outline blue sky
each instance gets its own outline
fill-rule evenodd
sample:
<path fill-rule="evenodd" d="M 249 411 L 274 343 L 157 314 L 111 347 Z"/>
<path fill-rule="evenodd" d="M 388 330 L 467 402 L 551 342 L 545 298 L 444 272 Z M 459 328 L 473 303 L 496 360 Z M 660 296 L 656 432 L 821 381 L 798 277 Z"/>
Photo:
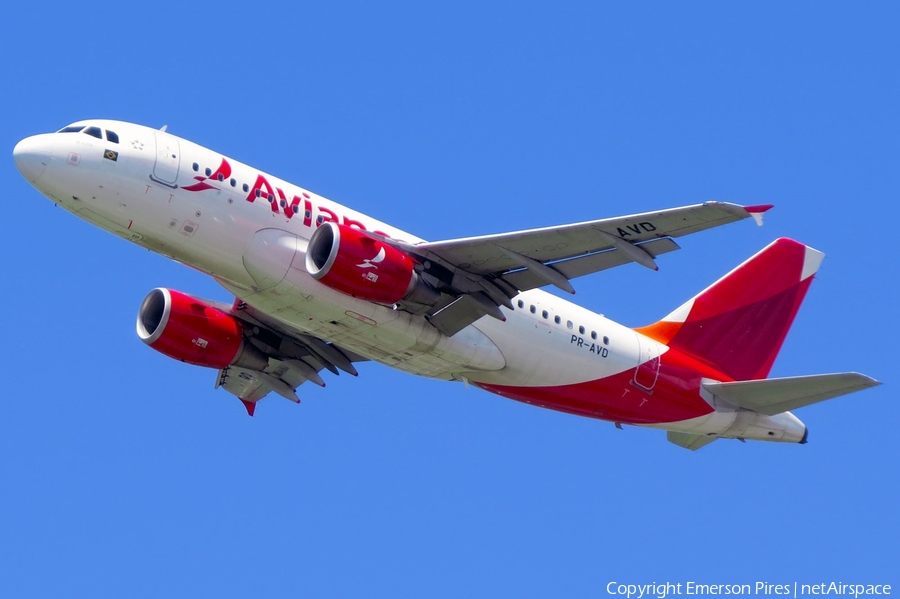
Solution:
<path fill-rule="evenodd" d="M 608 582 L 811 583 L 834 581 L 898 584 L 896 399 L 897 269 L 895 259 L 900 133 L 896 7 L 888 3 L 388 3 L 196 3 L 50 3 L 8 5 L 4 14 L 0 139 L 8 154 L 0 169 L 6 187 L 2 309 L 5 378 L 0 426 L 0 595 L 12 597 L 297 597 L 600 597 Z M 883 387 L 798 410 L 811 432 L 808 446 L 719 441 L 694 454 L 667 443 L 664 434 L 541 410 L 470 389 L 363 364 L 359 378 L 329 376 L 327 389 L 303 386 L 301 407 L 274 397 L 261 404 L 252 420 L 229 394 L 213 390 L 214 372 L 177 363 L 145 347 L 134 334 L 134 314 L 147 291 L 161 285 L 229 302 L 227 294 L 205 276 L 120 240 L 54 207 L 17 174 L 10 154 L 18 139 L 92 117 L 122 119 L 168 130 L 431 240 L 546 226 L 714 200 L 776 205 L 761 230 L 747 221 L 685 239 L 655 274 L 635 264 L 575 281 L 578 302 L 632 327 L 653 322 L 778 236 L 791 236 L 828 255 L 772 373 L 776 377 L 857 369 L 883 381 Z"/>

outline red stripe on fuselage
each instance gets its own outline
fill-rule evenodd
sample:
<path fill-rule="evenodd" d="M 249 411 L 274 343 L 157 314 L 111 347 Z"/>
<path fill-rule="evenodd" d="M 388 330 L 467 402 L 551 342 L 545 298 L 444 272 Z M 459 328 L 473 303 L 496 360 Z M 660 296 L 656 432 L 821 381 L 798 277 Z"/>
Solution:
<path fill-rule="evenodd" d="M 616 422 L 632 424 L 655 424 L 681 421 L 706 415 L 715 411 L 699 394 L 701 379 L 705 377 L 720 381 L 729 381 L 733 379 L 671 349 L 662 355 L 658 379 L 651 391 L 634 384 L 635 369 L 631 369 L 606 378 L 561 386 L 523 387 L 478 383 L 479 387 L 507 398 L 554 410 Z"/>

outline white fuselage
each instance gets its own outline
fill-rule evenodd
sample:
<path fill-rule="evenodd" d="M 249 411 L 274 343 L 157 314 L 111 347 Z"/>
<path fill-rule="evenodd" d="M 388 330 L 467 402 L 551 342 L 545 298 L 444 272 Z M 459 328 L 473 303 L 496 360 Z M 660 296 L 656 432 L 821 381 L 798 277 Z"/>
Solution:
<path fill-rule="evenodd" d="M 82 218 L 125 239 L 209 274 L 238 298 L 280 323 L 287 331 L 310 334 L 346 348 L 362 356 L 414 374 L 448 380 L 462 380 L 487 386 L 558 387 L 614 378 L 623 386 L 623 396 L 644 394 L 641 406 L 660 400 L 652 395 L 657 373 L 638 369 L 668 351 L 666 346 L 588 310 L 537 289 L 513 298 L 514 310 L 503 309 L 505 323 L 485 316 L 452 337 L 444 336 L 423 317 L 340 293 L 312 278 L 302 264 L 306 246 L 316 227 L 330 219 L 411 243 L 422 242 L 417 237 L 196 144 L 161 131 L 120 121 L 88 121 L 103 130 L 103 139 L 77 132 L 40 135 L 23 141 L 37 156 L 46 155 L 25 177 L 51 200 Z M 735 423 L 735 412 L 712 411 L 664 421 L 647 418 L 642 422 L 672 430 L 722 433 Z M 118 135 L 119 143 L 109 141 L 108 130 Z M 594 417 L 617 419 L 599 412 Z"/>
<path fill-rule="evenodd" d="M 296 258 L 282 282 L 263 291 L 244 265 L 248 254 L 278 262 L 281 257 L 275 244 L 279 235 L 296 237 L 301 253 L 316 227 L 328 219 L 362 224 L 363 228 L 413 243 L 423 240 L 261 171 L 227 158 L 233 173 L 223 181 L 205 177 L 206 169 L 217 170 L 224 156 L 184 139 L 141 126 L 112 121 L 90 121 L 119 134 L 119 145 L 82 134 L 47 134 L 47 141 L 53 148 L 47 171 L 35 184 L 58 205 L 119 236 L 213 276 L 231 293 L 288 326 L 342 345 L 366 357 L 412 373 L 436 378 L 532 385 L 559 385 L 635 368 L 638 360 L 636 333 L 580 306 L 536 289 L 518 296 L 527 309 L 506 312 L 506 324 L 486 317 L 452 338 L 444 337 L 423 318 L 339 293 L 313 279 L 303 268 L 302 256 Z M 288 217 L 280 204 L 275 211 L 264 197 L 249 201 L 243 185 L 253 187 L 260 177 L 287 198 L 301 198 L 312 207 L 309 219 L 300 214 Z M 160 182 L 166 175 L 153 178 L 160 154 L 175 155 L 178 188 Z M 573 334 L 591 343 L 590 332 L 610 339 L 605 360 L 571 342 Z M 195 177 L 202 177 L 212 189 L 185 191 Z M 119 153 L 116 161 L 102 158 L 107 148 Z M 271 231 L 269 238 L 255 243 L 259 231 Z M 561 324 L 554 324 L 554 316 L 560 316 Z M 292 248 L 283 258 L 290 261 Z M 546 309 L 550 318 L 540 317 Z M 533 304 L 537 314 L 528 312 Z"/>

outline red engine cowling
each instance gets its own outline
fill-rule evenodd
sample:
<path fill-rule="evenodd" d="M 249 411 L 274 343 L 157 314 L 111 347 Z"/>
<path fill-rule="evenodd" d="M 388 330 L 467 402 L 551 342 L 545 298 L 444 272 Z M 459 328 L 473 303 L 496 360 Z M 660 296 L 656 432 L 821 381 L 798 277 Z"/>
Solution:
<path fill-rule="evenodd" d="M 180 292 L 163 288 L 158 288 L 151 291 L 141 304 L 136 323 L 137 334 L 147 345 L 160 352 L 179 361 L 201 366 L 221 369 L 234 364 L 257 370 L 263 370 L 269 361 L 258 350 L 244 343 L 242 323 L 232 316 L 202 301 Z"/>
<path fill-rule="evenodd" d="M 333 222 L 326 222 L 313 233 L 307 249 L 306 268 L 313 277 L 329 287 L 358 298 L 378 303 L 391 305 L 405 299 L 425 304 L 436 303 L 440 297 L 439 293 L 420 279 L 414 269 L 413 260 L 406 253 L 379 240 L 358 229 Z"/>

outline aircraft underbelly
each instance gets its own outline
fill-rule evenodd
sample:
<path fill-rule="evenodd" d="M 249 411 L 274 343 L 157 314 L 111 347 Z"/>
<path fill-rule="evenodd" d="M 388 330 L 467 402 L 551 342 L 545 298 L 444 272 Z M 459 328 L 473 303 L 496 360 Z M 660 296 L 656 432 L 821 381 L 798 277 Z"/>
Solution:
<path fill-rule="evenodd" d="M 256 309 L 286 325 L 288 329 L 317 336 L 373 360 L 414 374 L 450 380 L 460 370 L 495 370 L 505 368 L 505 358 L 495 344 L 476 328 L 470 327 L 451 338 L 443 336 L 423 318 L 351 297 L 320 284 L 303 271 L 291 269 L 287 277 L 263 290 L 249 292 L 220 282 L 230 291 Z"/>

